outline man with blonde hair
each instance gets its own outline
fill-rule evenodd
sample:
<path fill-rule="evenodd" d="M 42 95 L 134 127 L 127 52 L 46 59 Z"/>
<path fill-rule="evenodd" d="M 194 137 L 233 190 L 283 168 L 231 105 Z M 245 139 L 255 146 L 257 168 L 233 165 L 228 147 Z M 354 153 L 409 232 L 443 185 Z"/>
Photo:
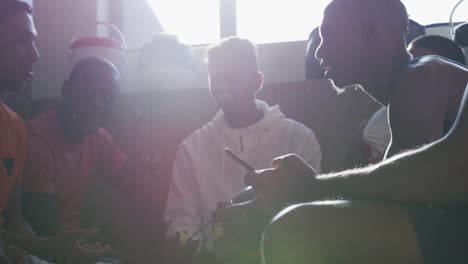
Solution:
<path fill-rule="evenodd" d="M 169 225 L 168 236 L 172 236 L 182 232 L 192 235 L 210 220 L 211 215 L 217 208 L 217 203 L 227 203 L 239 192 L 245 188 L 243 177 L 247 170 L 230 158 L 224 155 L 224 149 L 229 148 L 255 167 L 259 168 L 268 166 L 272 158 L 287 153 L 296 153 L 302 156 L 308 164 L 320 172 L 321 150 L 313 132 L 305 126 L 285 117 L 278 106 L 271 107 L 264 102 L 256 99 L 256 94 L 263 86 L 263 74 L 259 71 L 255 46 L 246 39 L 232 37 L 223 40 L 208 49 L 206 58 L 209 72 L 209 83 L 211 94 L 221 109 L 211 121 L 193 133 L 180 144 L 173 166 L 173 173 L 165 217 Z M 198 240 L 210 251 L 213 238 L 210 226 L 193 237 Z"/>

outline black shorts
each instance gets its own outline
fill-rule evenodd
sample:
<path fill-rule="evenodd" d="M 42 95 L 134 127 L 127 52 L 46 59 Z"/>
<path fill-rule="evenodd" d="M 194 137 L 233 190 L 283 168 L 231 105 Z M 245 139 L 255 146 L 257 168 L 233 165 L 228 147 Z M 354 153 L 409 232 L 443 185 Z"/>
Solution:
<path fill-rule="evenodd" d="M 419 240 L 420 246 L 425 264 L 468 264 L 468 207 L 458 207 L 446 208 L 426 206 L 410 205 L 405 205 L 412 219 Z"/>

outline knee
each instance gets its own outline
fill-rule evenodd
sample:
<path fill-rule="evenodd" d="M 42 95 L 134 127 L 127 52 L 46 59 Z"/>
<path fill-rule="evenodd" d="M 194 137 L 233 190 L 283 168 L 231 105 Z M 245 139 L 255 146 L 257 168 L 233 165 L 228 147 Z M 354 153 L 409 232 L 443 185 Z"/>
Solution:
<path fill-rule="evenodd" d="M 395 205 L 365 202 L 331 201 L 329 202 L 317 202 L 292 206 L 279 213 L 268 226 L 264 234 L 262 244 L 264 261 L 268 264 L 281 263 L 301 263 L 324 262 L 365 263 L 419 263 L 420 257 L 418 243 L 411 222 L 407 216 L 406 211 Z"/>

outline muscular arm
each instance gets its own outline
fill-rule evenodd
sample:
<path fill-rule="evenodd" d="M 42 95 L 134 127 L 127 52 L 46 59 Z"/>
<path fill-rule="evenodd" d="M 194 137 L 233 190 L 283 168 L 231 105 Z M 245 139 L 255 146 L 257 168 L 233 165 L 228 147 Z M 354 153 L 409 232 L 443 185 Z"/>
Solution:
<path fill-rule="evenodd" d="M 437 67 L 430 65 L 428 66 L 417 66 L 408 70 L 401 79 L 395 86 L 389 100 L 389 122 L 392 138 L 391 142 L 387 150 L 386 157 L 390 157 L 403 151 L 413 149 L 435 141 L 439 139 L 443 136 L 443 124 L 448 112 L 448 105 L 450 90 L 443 86 L 440 81 L 437 73 Z"/>
<path fill-rule="evenodd" d="M 45 249 L 41 247 L 42 242 L 42 238 L 38 237 L 34 232 L 32 228 L 28 222 L 24 219 L 22 214 L 21 197 L 21 189 L 18 183 L 10 196 L 7 207 L 5 211 L 5 222 L 4 227 L 0 227 L 0 237 L 5 243 L 13 245 L 16 247 L 24 249 L 31 253 L 35 254 L 39 254 Z"/>
<path fill-rule="evenodd" d="M 38 254 L 44 250 L 40 245 L 42 244 L 41 238 L 37 237 L 29 224 L 23 217 L 21 211 L 21 188 L 17 185 L 9 200 L 8 206 L 5 213 L 5 228 L 3 227 L 0 228 L 0 237 L 4 242 L 26 250 L 31 253 Z"/>
<path fill-rule="evenodd" d="M 28 235 L 35 236 L 35 233 L 31 226 L 24 218 L 22 212 L 21 192 L 21 188 L 19 184 L 17 184 L 9 199 L 8 205 L 6 209 L 5 216 L 5 225 L 8 230 L 18 233 Z"/>
<path fill-rule="evenodd" d="M 40 255 L 45 249 L 43 246 L 46 239 L 29 234 L 24 234 L 13 232 L 0 228 L 0 237 L 6 244 L 10 244 L 16 247 L 23 249 L 32 254 Z"/>
<path fill-rule="evenodd" d="M 334 174 L 318 176 L 317 190 L 323 189 L 326 193 L 349 197 L 356 199 L 375 199 L 431 203 L 443 205 L 468 205 L 468 178 L 467 174 L 468 166 L 468 140 L 466 136 L 468 132 L 468 92 L 465 93 L 460 112 L 453 128 L 446 137 L 436 142 L 416 150 L 410 151 L 393 157 L 380 164 L 366 168 L 346 171 Z"/>
<path fill-rule="evenodd" d="M 405 201 L 431 203 L 443 205 L 468 204 L 468 179 L 465 172 L 467 166 L 458 158 L 447 160 L 447 152 L 459 152 L 447 139 L 416 150 L 404 153 L 396 156 L 380 164 L 366 168 L 346 171 L 334 174 L 318 176 L 318 183 L 316 188 L 321 188 L 330 194 L 357 199 Z"/>
<path fill-rule="evenodd" d="M 453 128 L 446 137 L 417 149 L 397 155 L 379 164 L 364 168 L 349 170 L 332 174 L 315 176 L 314 172 L 297 157 L 282 157 L 276 169 L 255 173 L 248 174 L 246 179 L 250 184 L 255 186 L 260 196 L 276 196 L 284 190 L 295 190 L 288 200 L 296 202 L 298 190 L 306 190 L 306 196 L 300 198 L 301 202 L 338 196 L 353 199 L 431 203 L 439 205 L 468 205 L 468 137 L 468 92 L 466 92 L 462 103 L 462 107 Z M 285 181 L 290 178 L 294 180 L 286 184 Z M 299 175 L 292 178 L 291 175 Z"/>

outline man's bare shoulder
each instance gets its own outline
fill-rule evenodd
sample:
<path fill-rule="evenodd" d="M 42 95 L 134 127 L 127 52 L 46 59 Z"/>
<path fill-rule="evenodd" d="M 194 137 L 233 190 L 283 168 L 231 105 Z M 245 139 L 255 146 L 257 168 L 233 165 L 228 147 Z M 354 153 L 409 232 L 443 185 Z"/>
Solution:
<path fill-rule="evenodd" d="M 455 118 L 464 89 L 468 80 L 468 72 L 464 67 L 452 62 L 439 57 L 425 57 L 411 62 L 393 85 L 392 89 L 392 93 L 389 99 L 389 121 L 392 134 L 392 142 L 390 150 L 391 155 L 403 150 L 426 144 L 440 138 L 444 131 L 444 123 Z"/>
<path fill-rule="evenodd" d="M 423 91 L 426 95 L 429 91 L 435 94 L 443 93 L 447 94 L 454 90 L 463 91 L 468 81 L 468 69 L 464 66 L 438 56 L 428 56 L 412 61 L 400 76 L 398 80 L 395 82 L 394 95 L 396 96 L 413 92 L 418 93 Z"/>
<path fill-rule="evenodd" d="M 464 66 L 441 57 L 437 56 L 428 56 L 415 60 L 409 64 L 403 76 L 405 78 L 400 81 L 405 81 L 405 79 L 411 81 L 415 81 L 414 79 L 422 83 L 430 81 L 433 82 L 435 81 L 444 83 L 457 83 L 457 82 L 466 84 L 468 80 L 468 69 Z"/>

